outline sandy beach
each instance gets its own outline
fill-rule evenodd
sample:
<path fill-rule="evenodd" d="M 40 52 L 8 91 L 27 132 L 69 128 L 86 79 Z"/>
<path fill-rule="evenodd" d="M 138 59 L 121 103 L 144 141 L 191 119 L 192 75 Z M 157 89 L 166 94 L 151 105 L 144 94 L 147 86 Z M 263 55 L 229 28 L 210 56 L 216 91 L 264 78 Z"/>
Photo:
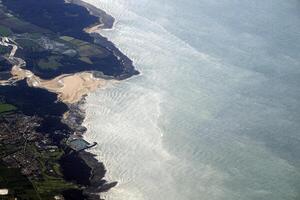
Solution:
<path fill-rule="evenodd" d="M 4 85 L 26 79 L 29 86 L 32 87 L 45 89 L 58 95 L 58 100 L 62 101 L 62 102 L 71 104 L 79 101 L 86 95 L 90 92 L 95 90 L 99 87 L 104 87 L 109 80 L 100 79 L 93 76 L 92 72 L 80 72 L 73 74 L 63 74 L 53 79 L 47 80 L 42 79 L 33 73 L 29 70 L 23 69 L 22 66 L 26 65 L 25 61 L 19 58 L 14 57 L 18 47 L 14 41 L 7 37 L 3 37 L 0 45 L 7 46 L 12 46 L 12 50 L 8 58 L 16 63 L 11 70 L 12 77 L 8 80 L 0 80 L 0 84 Z"/>
<path fill-rule="evenodd" d="M 49 144 L 61 146 L 66 156 L 59 160 L 53 161 L 53 168 L 48 159 L 43 159 L 47 164 L 47 174 L 41 172 L 42 176 L 54 176 L 55 180 L 64 180 L 65 185 L 57 184 L 62 194 L 54 196 L 67 200 L 100 199 L 100 193 L 105 192 L 117 185 L 116 181 L 105 181 L 105 175 L 106 171 L 104 166 L 95 155 L 82 150 L 77 154 L 65 143 L 65 139 L 74 134 L 82 136 L 88 129 L 82 125 L 86 113 L 81 107 L 84 97 L 98 88 L 103 88 L 109 85 L 138 74 L 133 65 L 132 61 L 113 45 L 114 44 L 98 33 L 98 29 L 111 29 L 114 23 L 114 18 L 96 7 L 80 0 L 65 0 L 66 5 L 60 0 L 51 0 L 51 8 L 45 5 L 49 1 L 32 1 L 28 2 L 3 0 L 5 6 L 11 9 L 21 20 L 11 26 L 20 31 L 16 35 L 14 31 L 6 36 L 0 37 L 0 46 L 11 47 L 10 52 L 2 56 L 5 66 L 0 78 L 1 91 L 0 97 L 5 97 L 4 101 L 16 106 L 18 113 L 12 113 L 17 119 L 24 120 L 27 116 L 36 118 L 38 122 L 22 123 L 27 127 L 31 124 L 35 127 L 39 124 L 38 131 L 45 134 L 41 137 L 49 137 Z M 36 190 L 38 194 L 53 196 L 59 189 L 53 188 L 54 194 L 48 187 L 46 191 L 42 190 Z M 31 157 L 36 159 L 35 152 L 20 151 L 26 160 Z M 45 166 L 44 163 L 36 163 L 35 178 L 43 168 L 38 165 Z M 65 36 L 73 39 L 73 42 L 60 40 L 60 36 Z M 69 182 L 79 187 L 69 189 Z M 33 162 L 27 161 L 27 166 L 31 168 Z M 59 173 L 55 174 L 58 165 L 60 168 Z M 40 149 L 35 142 L 32 146 Z M 37 49 L 31 49 L 32 45 L 36 45 Z M 13 128 L 17 123 L 9 123 Z M 23 24 L 23 18 L 28 20 Z M 23 50 L 17 53 L 19 47 Z M 42 184 L 46 180 L 41 178 Z M 23 113 L 25 117 L 18 115 Z M 16 138 L 12 137 L 14 143 Z M 28 49 L 26 45 L 30 45 Z"/>
<path fill-rule="evenodd" d="M 84 96 L 100 87 L 104 87 L 109 80 L 100 79 L 93 76 L 92 72 L 84 72 L 72 74 L 62 75 L 50 80 L 44 80 L 33 74 L 31 71 L 23 69 L 18 66 L 14 66 L 11 71 L 14 80 L 20 80 L 27 79 L 27 82 L 30 87 L 41 88 L 56 93 L 58 96 L 58 100 L 59 100 L 65 103 L 71 103 L 69 104 L 75 103 L 81 100 Z"/>

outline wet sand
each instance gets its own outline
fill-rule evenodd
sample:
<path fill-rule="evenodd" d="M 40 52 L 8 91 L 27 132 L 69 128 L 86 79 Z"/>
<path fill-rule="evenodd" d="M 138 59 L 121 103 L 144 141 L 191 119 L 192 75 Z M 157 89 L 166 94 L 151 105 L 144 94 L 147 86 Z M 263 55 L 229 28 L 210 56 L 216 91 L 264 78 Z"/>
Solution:
<path fill-rule="evenodd" d="M 48 80 L 44 80 L 33 74 L 31 71 L 23 69 L 18 66 L 14 66 L 11 71 L 14 80 L 21 80 L 26 79 L 29 86 L 37 88 L 45 89 L 58 95 L 58 100 L 67 103 L 72 104 L 78 102 L 85 96 L 91 92 L 96 90 L 97 88 L 104 87 L 109 82 L 113 80 L 107 80 L 94 77 L 92 72 L 84 72 L 59 76 L 53 79 Z"/>

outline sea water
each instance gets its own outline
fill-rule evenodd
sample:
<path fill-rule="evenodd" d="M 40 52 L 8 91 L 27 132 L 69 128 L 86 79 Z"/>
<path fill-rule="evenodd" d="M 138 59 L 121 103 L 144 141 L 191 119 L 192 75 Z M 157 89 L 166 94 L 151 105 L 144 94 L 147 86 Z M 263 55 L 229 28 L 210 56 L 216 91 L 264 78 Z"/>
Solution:
<path fill-rule="evenodd" d="M 102 9 L 116 18 L 114 29 L 99 31 L 133 60 L 141 75 L 117 83 L 113 83 L 107 88 L 99 90 L 87 98 L 85 124 L 88 129 L 85 139 L 98 142 L 98 146 L 91 150 L 107 168 L 107 180 L 118 181 L 118 185 L 105 194 L 107 200 L 256 200 L 294 200 L 300 198 L 300 22 L 300 3 L 296 0 L 225 0 L 219 1 L 211 0 L 84 0 Z"/>

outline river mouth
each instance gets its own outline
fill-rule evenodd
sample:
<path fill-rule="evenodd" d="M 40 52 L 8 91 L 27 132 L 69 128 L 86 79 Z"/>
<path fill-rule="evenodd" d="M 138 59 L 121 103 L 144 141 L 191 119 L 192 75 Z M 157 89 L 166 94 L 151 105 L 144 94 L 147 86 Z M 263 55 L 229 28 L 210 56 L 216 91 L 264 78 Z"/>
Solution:
<path fill-rule="evenodd" d="M 17 1 L 1 1 L 0 17 L 1 53 L 1 72 L 0 89 L 1 141 L 5 140 L 1 146 L 1 155 L 2 159 L 8 167 L 16 167 L 30 180 L 36 191 L 26 193 L 11 187 L 8 191 L 17 198 L 34 199 L 38 197 L 47 199 L 63 197 L 67 200 L 76 198 L 81 200 L 89 198 L 100 199 L 99 194 L 106 191 L 115 186 L 118 182 L 107 182 L 104 178 L 106 172 L 103 164 L 98 162 L 93 154 L 85 152 L 86 148 L 93 148 L 97 143 L 90 144 L 82 139 L 82 135 L 87 129 L 81 125 L 84 118 L 84 112 L 81 107 L 84 103 L 84 99 L 89 93 L 115 79 L 122 80 L 138 73 L 134 68 L 130 59 L 125 56 L 108 40 L 94 32 L 93 26 L 100 28 L 109 28 L 113 22 L 112 18 L 92 6 L 76 1 L 77 5 L 67 3 L 63 1 L 30 1 L 26 3 Z M 38 16 L 42 13 L 41 20 Z"/>

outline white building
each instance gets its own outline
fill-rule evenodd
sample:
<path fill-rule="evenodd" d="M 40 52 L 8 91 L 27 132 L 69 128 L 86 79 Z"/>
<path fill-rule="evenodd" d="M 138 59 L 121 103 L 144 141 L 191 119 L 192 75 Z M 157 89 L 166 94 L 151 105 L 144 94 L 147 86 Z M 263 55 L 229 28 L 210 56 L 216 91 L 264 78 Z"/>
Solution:
<path fill-rule="evenodd" d="M 5 195 L 8 195 L 9 191 L 8 189 L 0 189 L 0 196 L 3 195 L 1 196 Z"/>

